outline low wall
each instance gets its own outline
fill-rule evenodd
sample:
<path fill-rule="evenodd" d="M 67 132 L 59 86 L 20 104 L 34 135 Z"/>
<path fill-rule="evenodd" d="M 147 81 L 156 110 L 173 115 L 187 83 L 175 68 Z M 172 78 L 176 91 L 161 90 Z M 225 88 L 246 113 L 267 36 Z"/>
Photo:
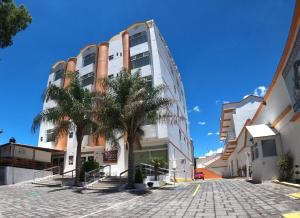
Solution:
<path fill-rule="evenodd" d="M 42 173 L 43 171 L 39 170 L 20 168 L 7 166 L 3 167 L 4 166 L 0 167 L 0 185 L 5 185 L 14 184 L 22 182 L 34 180 L 34 177 L 36 172 L 41 172 L 36 174 L 40 175 L 47 176 L 51 175 L 51 172 Z"/>

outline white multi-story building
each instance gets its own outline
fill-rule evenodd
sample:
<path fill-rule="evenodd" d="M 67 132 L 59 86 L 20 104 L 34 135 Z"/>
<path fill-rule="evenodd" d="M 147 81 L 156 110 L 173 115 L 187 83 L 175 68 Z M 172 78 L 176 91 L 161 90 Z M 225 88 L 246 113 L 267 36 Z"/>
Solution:
<path fill-rule="evenodd" d="M 246 171 L 249 169 L 250 161 L 249 157 L 244 154 L 248 154 L 249 147 L 245 147 L 244 142 L 243 135 L 242 131 L 244 127 L 253 117 L 256 111 L 260 104 L 263 100 L 263 98 L 251 95 L 238 102 L 234 102 L 223 104 L 222 109 L 221 121 L 220 130 L 220 138 L 224 143 L 224 149 L 222 159 L 227 161 L 227 171 L 223 172 L 223 176 L 238 176 L 242 170 Z"/>
<path fill-rule="evenodd" d="M 67 86 L 69 81 L 63 77 L 65 71 L 78 71 L 83 86 L 91 91 L 100 90 L 95 81 L 100 78 L 106 77 L 110 78 L 118 76 L 122 68 L 131 69 L 132 73 L 140 69 L 142 77 L 146 77 L 153 86 L 166 85 L 168 89 L 162 94 L 166 97 L 176 100 L 171 109 L 173 113 L 186 118 L 186 120 L 174 125 L 161 123 L 144 126 L 145 135 L 142 142 L 142 148 L 135 151 L 135 163 L 147 163 L 153 157 L 161 157 L 165 159 L 170 169 L 176 168 L 176 176 L 178 180 L 183 179 L 191 179 L 193 170 L 193 150 L 190 138 L 185 96 L 182 82 L 176 65 L 172 57 L 165 41 L 158 29 L 153 20 L 132 25 L 125 30 L 112 37 L 108 42 L 101 43 L 100 45 L 89 45 L 83 48 L 77 56 L 71 58 L 66 61 L 60 61 L 54 64 L 51 69 L 48 80 L 48 85 L 53 84 L 63 87 Z M 113 175 L 119 175 L 119 173 L 127 169 L 127 150 L 123 142 L 117 150 L 113 149 L 103 138 L 96 142 L 91 135 L 85 135 L 82 146 L 82 161 L 93 159 L 97 160 L 101 165 L 110 164 Z M 68 136 L 59 138 L 58 142 L 55 143 L 52 132 L 53 126 L 51 123 L 42 123 L 40 129 L 38 146 L 43 147 L 64 150 L 66 155 L 54 160 L 55 164 L 64 164 L 64 171 L 73 170 L 75 166 L 76 148 L 76 140 L 72 131 Z M 52 101 L 44 102 L 43 109 L 56 106 Z"/>

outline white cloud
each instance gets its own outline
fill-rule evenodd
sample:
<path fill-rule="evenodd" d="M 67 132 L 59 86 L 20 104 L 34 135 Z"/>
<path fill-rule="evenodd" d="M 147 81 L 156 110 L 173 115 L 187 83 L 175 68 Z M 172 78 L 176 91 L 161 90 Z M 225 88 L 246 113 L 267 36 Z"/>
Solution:
<path fill-rule="evenodd" d="M 261 97 L 264 97 L 267 91 L 267 88 L 264 86 L 261 86 L 257 87 L 254 91 L 254 95 Z"/>
<path fill-rule="evenodd" d="M 243 97 L 243 99 L 244 99 L 250 96 L 250 95 L 254 95 L 260 97 L 264 97 L 267 91 L 267 88 L 264 86 L 258 86 L 253 92 L 252 94 L 248 94 Z"/>
<path fill-rule="evenodd" d="M 217 135 L 220 135 L 220 133 L 218 132 L 214 133 Z"/>
<path fill-rule="evenodd" d="M 205 156 L 210 156 L 216 154 L 224 152 L 223 151 L 223 147 L 221 147 L 215 150 L 210 150 L 207 154 L 206 152 Z"/>
<path fill-rule="evenodd" d="M 223 101 L 223 104 L 225 104 L 229 103 L 229 101 Z"/>
<path fill-rule="evenodd" d="M 201 111 L 199 107 L 200 106 L 195 106 L 193 109 L 193 111 L 198 112 L 200 112 Z"/>
<path fill-rule="evenodd" d="M 202 126 L 207 124 L 205 123 L 207 122 L 202 121 L 199 121 L 198 124 Z"/>
<path fill-rule="evenodd" d="M 213 135 L 213 134 L 214 133 L 210 132 L 206 135 L 210 136 Z"/>

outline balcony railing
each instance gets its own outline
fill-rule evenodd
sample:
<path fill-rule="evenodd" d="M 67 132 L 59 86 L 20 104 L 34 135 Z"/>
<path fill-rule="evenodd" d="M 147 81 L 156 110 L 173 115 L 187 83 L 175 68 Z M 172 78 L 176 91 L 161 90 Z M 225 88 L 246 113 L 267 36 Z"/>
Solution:
<path fill-rule="evenodd" d="M 103 152 L 103 162 L 106 163 L 117 163 L 118 157 L 118 150 L 109 150 L 111 151 L 107 151 Z"/>
<path fill-rule="evenodd" d="M 232 140 L 235 140 L 236 139 L 236 135 L 235 132 L 228 132 L 226 138 L 224 142 L 224 143 L 226 146 L 228 142 Z"/>

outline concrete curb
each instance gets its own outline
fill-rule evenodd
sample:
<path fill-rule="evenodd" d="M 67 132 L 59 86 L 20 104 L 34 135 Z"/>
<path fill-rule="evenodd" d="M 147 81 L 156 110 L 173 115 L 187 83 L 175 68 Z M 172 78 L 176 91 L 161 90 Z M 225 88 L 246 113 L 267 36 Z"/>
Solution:
<path fill-rule="evenodd" d="M 300 185 L 298 184 L 286 182 L 281 182 L 277 180 L 273 180 L 272 182 L 278 184 L 284 185 L 289 187 L 298 188 L 300 189 Z"/>

